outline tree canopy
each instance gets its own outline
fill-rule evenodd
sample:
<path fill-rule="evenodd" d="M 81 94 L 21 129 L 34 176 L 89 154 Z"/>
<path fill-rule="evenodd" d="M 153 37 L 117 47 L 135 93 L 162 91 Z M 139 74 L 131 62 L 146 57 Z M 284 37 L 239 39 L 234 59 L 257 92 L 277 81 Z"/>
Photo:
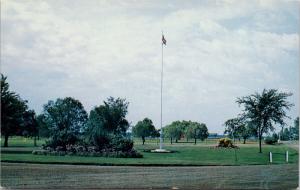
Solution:
<path fill-rule="evenodd" d="M 224 133 L 229 135 L 230 137 L 234 139 L 235 142 L 235 138 L 238 138 L 239 136 L 239 132 L 244 124 L 245 123 L 243 123 L 241 118 L 232 118 L 234 119 L 229 119 L 223 124 L 225 125 L 225 129 Z"/>
<path fill-rule="evenodd" d="M 197 139 L 200 139 L 202 141 L 208 137 L 209 133 L 208 132 L 208 128 L 207 130 L 206 124 L 202 123 L 194 122 L 193 121 L 187 129 L 187 134 L 185 134 L 189 137 L 194 139 L 195 145 L 197 141 Z"/>
<path fill-rule="evenodd" d="M 84 130 L 83 126 L 85 126 L 88 116 L 83 106 L 79 101 L 71 97 L 67 97 L 63 99 L 58 98 L 56 101 L 50 101 L 44 105 L 43 116 L 43 120 L 47 126 L 50 131 L 51 139 L 48 143 L 49 146 L 52 147 L 60 146 L 65 147 L 70 144 L 74 144 L 80 139 L 80 135 Z"/>
<path fill-rule="evenodd" d="M 279 92 L 275 89 L 268 90 L 264 89 L 261 94 L 257 93 L 248 96 L 242 97 L 237 99 L 237 103 L 244 106 L 243 113 L 243 117 L 251 121 L 256 127 L 257 134 L 259 138 L 259 152 L 262 153 L 261 146 L 261 142 L 263 134 L 274 130 L 274 124 L 278 124 L 283 125 L 285 124 L 284 119 L 287 118 L 286 111 L 290 109 L 294 105 L 287 101 L 287 98 L 293 94 L 287 93 Z"/>
<path fill-rule="evenodd" d="M 254 136 L 255 134 L 252 123 L 248 121 L 248 122 L 242 118 L 241 117 L 237 117 L 228 120 L 224 123 L 225 127 L 225 129 L 224 134 L 228 134 L 230 137 L 234 139 L 235 142 L 236 138 L 238 138 L 238 139 L 242 138 L 244 139 L 243 143 L 245 144 L 246 143 L 246 139 L 250 137 L 250 136 Z"/>
<path fill-rule="evenodd" d="M 175 121 L 170 124 L 164 127 L 164 133 L 163 133 L 165 136 L 170 138 L 171 142 L 171 144 L 173 143 L 173 139 L 175 139 L 176 142 L 181 138 L 184 133 L 184 125 L 183 127 L 182 122 L 178 121 Z"/>
<path fill-rule="evenodd" d="M 200 139 L 203 140 L 207 138 L 209 134 L 208 135 L 208 130 L 205 124 L 191 121 L 186 121 L 182 120 L 184 121 L 175 121 L 165 127 L 164 128 L 164 134 L 171 139 L 171 144 L 174 138 L 176 142 L 182 137 L 193 138 L 195 141 L 196 144 L 196 139 Z"/>
<path fill-rule="evenodd" d="M 37 120 L 35 112 L 33 110 L 29 110 L 24 113 L 24 119 L 23 124 L 24 128 L 23 135 L 26 136 L 34 137 L 34 146 L 37 146 L 36 141 L 36 137 L 38 136 L 39 126 L 38 126 L 39 124 Z"/>
<path fill-rule="evenodd" d="M 141 121 L 138 121 L 136 125 L 134 126 L 132 130 L 133 136 L 137 137 L 141 137 L 142 139 L 143 144 L 144 146 L 146 136 L 147 137 L 155 137 L 159 136 L 159 134 L 157 130 L 155 128 L 152 122 L 153 121 L 148 118 L 146 118 Z"/>
<path fill-rule="evenodd" d="M 20 96 L 14 92 L 9 90 L 9 85 L 7 81 L 7 77 L 5 77 L 2 73 L 1 76 L 1 133 L 5 138 L 4 142 L 4 146 L 7 147 L 8 145 L 8 140 L 9 136 L 14 135 L 18 135 L 22 134 L 24 127 L 24 116 L 28 110 L 27 101 L 20 98 Z"/>
<path fill-rule="evenodd" d="M 291 127 L 290 132 L 291 130 L 290 134 L 291 132 L 291 139 L 294 140 L 299 140 L 299 117 L 297 117 L 294 121 L 294 125 L 295 126 Z"/>
<path fill-rule="evenodd" d="M 103 105 L 98 106 L 91 110 L 87 124 L 85 136 L 87 141 L 101 149 L 111 147 L 116 145 L 111 143 L 113 143 L 113 139 L 117 140 L 121 140 L 126 138 L 126 132 L 129 127 L 129 123 L 126 119 L 126 116 L 129 103 L 125 99 L 109 97 L 107 100 L 103 102 Z"/>

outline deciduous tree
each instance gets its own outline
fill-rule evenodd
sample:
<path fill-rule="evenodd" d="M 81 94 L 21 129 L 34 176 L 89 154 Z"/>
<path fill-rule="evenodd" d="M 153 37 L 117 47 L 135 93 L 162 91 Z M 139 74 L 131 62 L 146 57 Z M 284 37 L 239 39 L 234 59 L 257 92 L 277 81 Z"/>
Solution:
<path fill-rule="evenodd" d="M 143 145 L 144 145 L 145 141 L 145 138 L 148 137 L 153 136 L 151 137 L 156 137 L 158 133 L 153 124 L 151 120 L 147 118 L 144 119 L 144 120 L 137 122 L 137 124 L 133 127 L 132 132 L 133 132 L 133 136 L 137 137 L 141 137 Z"/>
<path fill-rule="evenodd" d="M 48 143 L 49 146 L 54 147 L 60 146 L 65 147 L 68 145 L 75 144 L 79 140 L 82 133 L 87 120 L 88 116 L 83 106 L 80 101 L 70 97 L 67 97 L 63 99 L 58 98 L 55 102 L 51 101 L 44 105 L 43 115 L 45 124 L 50 131 L 51 140 Z"/>
<path fill-rule="evenodd" d="M 237 103 L 244 106 L 243 117 L 248 119 L 252 122 L 255 123 L 256 127 L 257 134 L 259 138 L 259 152 L 262 153 L 261 143 L 263 134 L 274 130 L 274 124 L 278 124 L 283 125 L 285 124 L 284 120 L 287 116 L 286 111 L 290 109 L 293 105 L 287 101 L 287 98 L 293 94 L 287 93 L 279 92 L 275 89 L 266 90 L 265 88 L 261 94 L 257 93 L 248 96 L 242 97 L 237 99 Z"/>
<path fill-rule="evenodd" d="M 191 123 L 187 130 L 187 136 L 189 136 L 189 137 L 194 139 L 194 143 L 196 144 L 197 143 L 197 139 L 200 139 L 202 141 L 207 138 L 209 134 L 208 131 L 208 130 L 205 124 L 204 123 L 192 122 Z"/>
<path fill-rule="evenodd" d="M 98 147 L 100 149 L 107 148 L 113 146 L 113 138 L 115 142 L 121 142 L 126 136 L 126 132 L 129 127 L 129 123 L 126 119 L 126 116 L 129 103 L 125 99 L 109 97 L 106 102 L 105 100 L 102 105 L 98 106 L 91 110 L 88 121 L 86 127 L 86 131 L 85 136 L 88 143 Z M 115 139 L 118 138 L 118 140 Z"/>
<path fill-rule="evenodd" d="M 27 103 L 28 102 L 22 99 L 21 99 L 19 95 L 9 90 L 9 85 L 7 81 L 7 77 L 1 74 L 1 135 L 4 136 L 4 147 L 8 147 L 8 140 L 9 136 L 19 134 L 21 134 L 23 129 L 22 125 L 24 121 L 24 114 L 28 108 Z"/>
<path fill-rule="evenodd" d="M 171 144 L 173 143 L 173 139 L 175 139 L 176 144 L 177 143 L 179 139 L 180 139 L 184 132 L 184 128 L 183 127 L 182 122 L 179 121 L 175 121 L 170 124 L 164 127 L 164 132 L 165 136 L 170 138 Z"/>

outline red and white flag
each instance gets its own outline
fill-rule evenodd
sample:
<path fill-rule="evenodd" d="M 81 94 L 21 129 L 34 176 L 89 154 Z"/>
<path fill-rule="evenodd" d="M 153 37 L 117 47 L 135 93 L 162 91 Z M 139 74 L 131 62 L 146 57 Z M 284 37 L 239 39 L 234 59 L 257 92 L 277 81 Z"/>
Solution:
<path fill-rule="evenodd" d="M 166 41 L 167 42 L 165 38 L 164 39 L 164 35 L 162 35 L 162 44 L 166 45 Z"/>

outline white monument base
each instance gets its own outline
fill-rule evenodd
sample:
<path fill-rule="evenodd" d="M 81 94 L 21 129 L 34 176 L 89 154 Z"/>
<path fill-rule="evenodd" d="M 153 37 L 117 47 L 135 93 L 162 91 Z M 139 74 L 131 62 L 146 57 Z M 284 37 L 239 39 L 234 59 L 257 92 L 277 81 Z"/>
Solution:
<path fill-rule="evenodd" d="M 156 150 L 151 150 L 151 152 L 162 153 L 171 153 L 171 151 L 163 149 L 154 149 Z"/>

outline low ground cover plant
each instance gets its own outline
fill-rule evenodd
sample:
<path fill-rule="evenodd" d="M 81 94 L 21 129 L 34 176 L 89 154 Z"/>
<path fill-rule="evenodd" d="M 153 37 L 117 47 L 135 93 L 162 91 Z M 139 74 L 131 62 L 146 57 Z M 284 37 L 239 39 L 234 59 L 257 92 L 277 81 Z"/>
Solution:
<path fill-rule="evenodd" d="M 233 144 L 231 139 L 227 138 L 222 138 L 220 139 L 219 140 L 218 145 L 215 147 L 222 148 L 238 148 L 238 146 L 234 145 Z"/>

